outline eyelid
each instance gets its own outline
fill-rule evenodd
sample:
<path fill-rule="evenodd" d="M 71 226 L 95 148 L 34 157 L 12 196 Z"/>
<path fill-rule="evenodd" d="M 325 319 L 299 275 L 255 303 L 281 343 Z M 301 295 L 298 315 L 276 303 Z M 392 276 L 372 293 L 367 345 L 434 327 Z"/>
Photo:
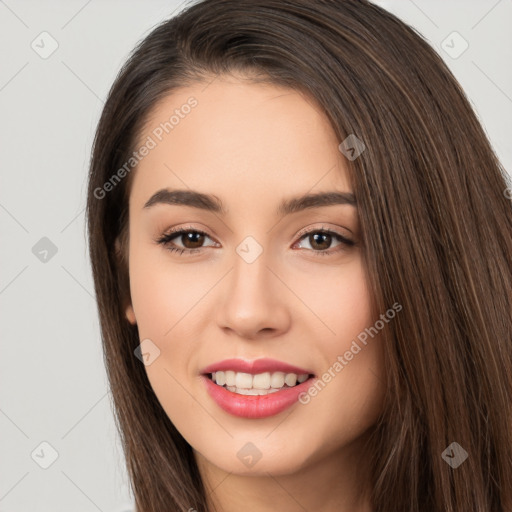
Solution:
<path fill-rule="evenodd" d="M 323 226 L 321 228 L 308 226 L 309 227 L 304 228 L 297 233 L 296 237 L 302 238 L 306 235 L 311 233 L 322 232 L 335 234 L 348 241 L 348 238 L 334 228 Z M 353 232 L 347 228 L 344 228 L 351 233 Z"/>
<path fill-rule="evenodd" d="M 180 235 L 188 232 L 192 232 L 201 234 L 209 238 L 218 244 L 214 237 L 210 235 L 207 231 L 193 226 L 180 226 L 167 229 L 160 235 L 154 241 L 161 244 L 166 245 L 166 240 L 178 237 Z M 206 248 L 204 247 L 194 249 L 182 249 L 185 251 L 196 251 Z"/>

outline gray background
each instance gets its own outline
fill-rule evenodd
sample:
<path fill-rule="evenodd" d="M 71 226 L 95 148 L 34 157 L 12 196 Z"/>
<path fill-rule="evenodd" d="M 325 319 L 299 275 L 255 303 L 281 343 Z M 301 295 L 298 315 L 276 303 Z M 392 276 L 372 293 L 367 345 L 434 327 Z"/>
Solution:
<path fill-rule="evenodd" d="M 93 135 L 107 91 L 131 49 L 153 26 L 184 5 L 176 1 L 128 1 L 114 0 L 32 1 L 0 0 L 0 40 L 2 49 L 0 73 L 1 145 L 0 229 L 2 234 L 0 276 L 1 339 L 0 378 L 0 512 L 36 511 L 67 512 L 110 511 L 119 512 L 130 509 L 132 500 L 110 406 L 110 398 L 103 364 L 95 300 L 85 238 L 84 217 L 87 167 Z M 508 28 L 512 17 L 512 0 L 448 1 L 376 0 L 425 35 L 446 61 L 466 91 L 498 155 L 510 174 L 512 167 L 512 34 Z M 458 57 L 464 43 L 455 30 L 470 46 Z M 59 47 L 48 57 L 53 43 Z"/>

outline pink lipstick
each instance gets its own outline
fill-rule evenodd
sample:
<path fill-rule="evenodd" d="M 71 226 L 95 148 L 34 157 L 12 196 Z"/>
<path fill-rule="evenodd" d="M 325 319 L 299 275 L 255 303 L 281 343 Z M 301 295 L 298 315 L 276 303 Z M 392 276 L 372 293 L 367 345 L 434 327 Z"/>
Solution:
<path fill-rule="evenodd" d="M 239 359 L 230 359 L 211 364 L 201 370 L 201 377 L 211 398 L 225 411 L 238 417 L 255 419 L 268 417 L 278 414 L 296 403 L 301 393 L 305 392 L 313 384 L 315 376 L 311 370 L 272 359 L 263 358 L 250 361 Z"/>

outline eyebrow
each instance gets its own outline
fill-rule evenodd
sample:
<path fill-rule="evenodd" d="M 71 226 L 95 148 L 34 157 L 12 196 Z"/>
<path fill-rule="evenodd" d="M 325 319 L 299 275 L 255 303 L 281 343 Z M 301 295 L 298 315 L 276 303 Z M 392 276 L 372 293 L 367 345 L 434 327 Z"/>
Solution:
<path fill-rule="evenodd" d="M 219 198 L 215 196 L 191 190 L 179 190 L 161 189 L 152 195 L 145 204 L 143 208 L 149 208 L 157 204 L 182 205 L 196 208 L 226 216 L 227 211 Z M 284 216 L 308 209 L 334 205 L 345 205 L 356 206 L 356 200 L 354 194 L 350 192 L 341 192 L 331 191 L 308 194 L 288 199 L 282 201 L 277 210 L 277 216 Z"/>

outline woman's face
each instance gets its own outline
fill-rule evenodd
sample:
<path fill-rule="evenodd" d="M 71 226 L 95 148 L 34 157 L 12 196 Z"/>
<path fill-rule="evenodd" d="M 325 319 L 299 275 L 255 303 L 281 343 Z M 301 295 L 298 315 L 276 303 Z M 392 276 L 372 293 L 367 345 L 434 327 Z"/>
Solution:
<path fill-rule="evenodd" d="M 293 90 L 218 76 L 211 84 L 199 83 L 168 95 L 153 111 L 139 142 L 149 148 L 134 172 L 129 208 L 129 264 L 131 304 L 126 311 L 127 320 L 137 324 L 148 378 L 160 403 L 177 429 L 206 463 L 231 473 L 288 474 L 318 463 L 352 445 L 375 422 L 380 411 L 383 389 L 382 350 L 377 336 L 363 344 L 356 338 L 377 321 L 370 315 L 370 295 L 362 262 L 357 210 L 350 200 L 351 188 L 339 143 L 326 117 L 309 101 Z M 315 375 L 300 384 L 300 395 L 290 387 L 296 379 L 287 364 L 297 368 L 296 377 Z M 298 198 L 322 193 L 340 193 L 333 201 Z M 217 385 L 202 373 L 216 370 Z M 273 364 L 250 365 L 263 358 L 275 360 Z M 227 379 L 233 392 L 219 386 Z M 189 234 L 170 233 L 181 228 Z"/>

